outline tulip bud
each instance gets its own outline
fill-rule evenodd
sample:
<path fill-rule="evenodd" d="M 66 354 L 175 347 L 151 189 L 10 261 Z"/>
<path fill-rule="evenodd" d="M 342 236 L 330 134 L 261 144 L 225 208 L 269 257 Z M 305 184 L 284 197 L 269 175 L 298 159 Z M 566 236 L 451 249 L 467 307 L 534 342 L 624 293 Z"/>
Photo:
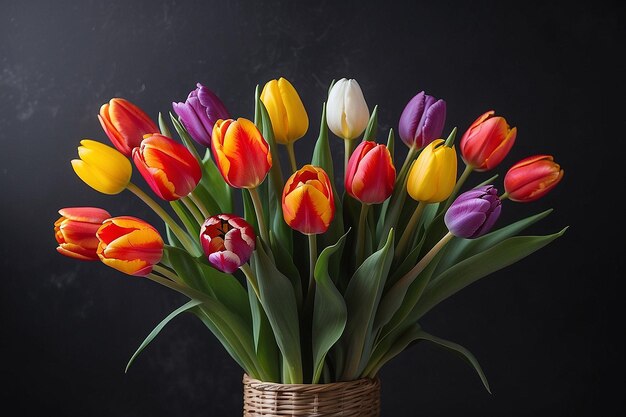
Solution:
<path fill-rule="evenodd" d="M 212 153 L 217 166 L 225 181 L 234 188 L 255 188 L 263 182 L 272 165 L 272 160 L 269 146 L 256 126 L 250 121 L 242 117 L 236 120 L 230 119 L 217 121 L 214 127 L 211 144 Z"/>
<path fill-rule="evenodd" d="M 120 98 L 113 98 L 109 102 L 101 106 L 98 117 L 103 129 L 115 147 L 126 156 L 130 157 L 133 148 L 139 145 L 146 134 L 158 133 L 160 131 L 157 126 L 144 111 L 127 100 Z"/>
<path fill-rule="evenodd" d="M 282 77 L 277 80 L 272 80 L 266 83 L 261 93 L 260 98 L 267 110 L 270 118 L 276 143 L 285 144 L 292 143 L 303 136 L 307 132 L 309 123 L 307 114 L 303 104 L 296 90 L 289 81 Z"/>
<path fill-rule="evenodd" d="M 241 217 L 227 214 L 221 214 L 207 218 L 202 225 L 200 231 L 200 241 L 204 252 L 207 257 L 210 264 L 217 269 L 226 273 L 232 273 L 248 261 L 255 249 L 256 237 L 253 227 Z"/>
<path fill-rule="evenodd" d="M 294 173 L 286 182 L 282 196 L 282 204 L 284 221 L 292 228 L 304 234 L 320 234 L 326 232 L 335 215 L 334 197 L 331 183 L 325 171 L 321 168 L 310 165 L 305 165 Z"/>
<path fill-rule="evenodd" d="M 85 139 L 80 142 L 81 146 L 78 147 L 78 154 L 80 159 L 75 159 L 71 161 L 72 166 L 76 174 L 88 185 L 101 193 L 113 195 L 119 193 L 125 189 L 130 182 L 132 171 L 132 166 L 130 162 L 122 153 L 111 147 L 96 141 Z"/>
<path fill-rule="evenodd" d="M 457 165 L 457 159 L 454 147 L 447 147 L 442 139 L 437 139 L 423 149 L 416 160 L 412 165 L 409 171 L 407 182 L 407 190 L 410 196 L 417 201 L 428 203 L 441 202 L 450 196 L 456 183 Z"/>
<path fill-rule="evenodd" d="M 147 276 L 152 270 L 154 265 L 162 259 L 164 243 L 157 230 L 152 226 L 144 221 L 134 217 L 126 216 L 121 216 L 108 219 L 101 225 L 96 234 L 99 241 L 97 253 L 103 263 L 126 274 L 140 276 Z"/>
<path fill-rule="evenodd" d="M 495 112 L 493 110 L 485 113 L 476 120 L 463 135 L 460 142 L 460 150 L 464 161 L 476 171 L 482 172 L 492 169 L 498 165 L 506 156 L 515 142 L 517 132 L 517 128 L 510 128 L 504 117 L 494 116 Z"/>
<path fill-rule="evenodd" d="M 476 238 L 486 233 L 492 228 L 499 216 L 501 211 L 501 201 L 497 193 L 497 189 L 490 185 L 485 185 L 468 191 L 458 196 L 448 209 L 444 217 L 445 223 L 451 233 L 458 237 L 470 239 Z"/>
<path fill-rule="evenodd" d="M 182 124 L 194 140 L 205 147 L 211 147 L 211 137 L 214 125 L 219 119 L 227 119 L 230 117 L 226 108 L 218 96 L 206 87 L 197 82 L 197 88 L 190 92 L 185 102 L 172 103 L 173 109 L 179 117 Z"/>
<path fill-rule="evenodd" d="M 161 134 L 154 134 L 145 138 L 139 147 L 133 149 L 133 159 L 139 171 L 154 192 L 161 198 L 168 201 L 176 200 L 187 195 L 193 191 L 201 179 L 202 173 L 199 163 L 191 152 L 183 145 Z"/>
<path fill-rule="evenodd" d="M 559 164 L 555 163 L 553 157 L 549 155 L 537 155 L 523 159 L 511 167 L 505 175 L 504 184 L 505 190 L 510 200 L 518 202 L 530 202 L 538 199 L 545 195 L 557 185 L 563 177 L 564 173 Z"/>
<path fill-rule="evenodd" d="M 71 207 L 59 210 L 60 217 L 54 224 L 55 237 L 58 244 L 57 251 L 66 256 L 82 260 L 98 260 L 97 249 L 99 241 L 96 235 L 97 230 L 103 224 L 101 223 L 112 216 L 107 211 L 99 208 L 89 207 Z"/>
<path fill-rule="evenodd" d="M 370 115 L 369 110 L 361 89 L 357 81 L 353 79 L 342 78 L 334 84 L 329 93 L 326 109 L 327 115 L 326 119 L 329 129 L 337 136 L 347 140 L 353 139 L 361 135 L 367 127 Z"/>
<path fill-rule="evenodd" d="M 387 147 L 382 144 L 377 144 L 371 141 L 364 141 L 360 143 L 352 154 L 349 160 L 347 173 L 345 177 L 345 190 L 349 195 L 363 203 L 370 204 L 376 204 L 381 203 L 389 197 L 392 193 L 396 177 L 396 173 L 390 153 Z"/>
<path fill-rule="evenodd" d="M 426 146 L 434 140 L 441 137 L 445 123 L 446 115 L 446 104 L 444 100 L 438 100 L 422 91 L 412 98 L 407 104 L 401 115 L 399 123 L 399 134 L 404 143 L 410 148 L 421 149 Z"/>

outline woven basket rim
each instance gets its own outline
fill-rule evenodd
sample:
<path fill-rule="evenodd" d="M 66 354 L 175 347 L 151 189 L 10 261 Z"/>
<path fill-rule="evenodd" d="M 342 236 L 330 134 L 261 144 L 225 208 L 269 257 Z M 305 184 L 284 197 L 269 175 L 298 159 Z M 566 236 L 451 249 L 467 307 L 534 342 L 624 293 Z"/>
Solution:
<path fill-rule="evenodd" d="M 313 390 L 317 391 L 334 390 L 350 387 L 357 385 L 381 385 L 378 376 L 371 378 L 367 377 L 349 381 L 341 381 L 329 383 L 306 384 L 290 384 L 270 382 L 265 382 L 251 377 L 246 373 L 244 373 L 242 381 L 244 385 L 248 385 L 257 390 L 270 391 L 292 391 Z"/>

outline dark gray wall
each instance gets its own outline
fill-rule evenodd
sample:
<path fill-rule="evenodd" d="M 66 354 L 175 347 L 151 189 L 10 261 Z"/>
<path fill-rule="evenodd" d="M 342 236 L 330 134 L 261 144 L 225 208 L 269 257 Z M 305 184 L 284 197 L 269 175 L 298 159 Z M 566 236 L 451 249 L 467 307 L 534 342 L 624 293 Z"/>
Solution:
<path fill-rule="evenodd" d="M 492 107 L 519 128 L 518 141 L 499 172 L 520 158 L 536 153 L 552 153 L 566 170 L 564 181 L 546 198 L 528 205 L 506 204 L 501 224 L 552 207 L 556 211 L 533 230 L 538 233 L 552 233 L 570 224 L 568 234 L 540 252 L 464 290 L 431 312 L 422 323 L 428 331 L 463 344 L 479 358 L 495 394 L 486 394 L 474 372 L 456 357 L 426 345 L 415 345 L 382 371 L 383 416 L 566 416 L 610 415 L 624 407 L 623 304 L 617 285 L 623 278 L 623 211 L 616 199 L 623 191 L 623 105 L 617 104 L 623 95 L 624 64 L 616 62 L 624 47 L 624 8 L 610 3 L 446 2 L 290 2 L 241 0 L 228 2 L 208 1 L 1 1 L 0 10 L 0 164 L 2 236 L 0 293 L 2 404 L 15 406 L 20 416 L 240 416 L 242 373 L 200 322 L 187 315 L 173 321 L 125 374 L 124 366 L 136 347 L 157 322 L 184 301 L 178 296 L 141 279 L 125 276 L 98 263 L 78 262 L 56 254 L 52 226 L 61 207 L 85 205 L 104 207 L 115 215 L 130 214 L 157 222 L 153 214 L 128 193 L 109 198 L 86 187 L 73 173 L 69 163 L 81 138 L 107 141 L 96 118 L 100 105 L 116 95 L 132 100 L 153 116 L 170 110 L 171 101 L 184 99 L 198 80 L 217 92 L 235 116 L 252 117 L 254 87 L 280 75 L 290 79 L 299 91 L 312 119 L 309 134 L 295 145 L 299 155 L 309 155 L 317 133 L 321 107 L 330 80 L 345 77 L 358 79 L 370 106 L 379 105 L 380 137 L 396 125 L 405 102 L 421 89 L 448 102 L 447 132 L 456 126 L 462 131 L 480 114 Z M 332 138 L 340 162 L 343 149 L 339 139 Z M 397 143 L 399 158 L 406 151 Z"/>

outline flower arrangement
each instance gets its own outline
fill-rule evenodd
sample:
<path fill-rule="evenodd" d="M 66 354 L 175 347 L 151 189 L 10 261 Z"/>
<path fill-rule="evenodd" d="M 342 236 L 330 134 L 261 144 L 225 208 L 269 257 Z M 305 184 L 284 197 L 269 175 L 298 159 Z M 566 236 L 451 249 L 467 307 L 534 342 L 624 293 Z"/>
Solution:
<path fill-rule="evenodd" d="M 186 311 L 200 319 L 247 375 L 262 381 L 290 384 L 329 383 L 375 377 L 385 364 L 416 341 L 428 341 L 461 354 L 475 368 L 488 391 L 489 385 L 475 357 L 465 348 L 424 331 L 419 322 L 433 307 L 477 280 L 522 259 L 560 237 L 566 229 L 543 236 L 520 235 L 526 228 L 550 214 L 549 210 L 495 229 L 504 204 L 531 202 L 545 195 L 561 181 L 564 172 L 550 155 L 529 156 L 507 170 L 501 191 L 496 183 L 497 175 L 479 184 L 468 183 L 472 173 L 497 169 L 515 142 L 518 130 L 493 111 L 484 112 L 462 135 L 458 148 L 465 170 L 457 176 L 456 128 L 443 138 L 447 103 L 420 91 L 407 104 L 399 119 L 398 135 L 409 150 L 401 166 L 394 157 L 395 133 L 391 128 L 384 143 L 377 140 L 377 106 L 371 113 L 357 80 L 343 78 L 331 84 L 322 114 L 318 138 L 312 156 L 297 158 L 293 144 L 310 130 L 307 112 L 294 86 L 283 77 L 255 89 L 253 118 L 233 118 L 217 95 L 199 83 L 184 102 L 173 102 L 168 122 L 160 113 L 156 123 L 141 109 L 123 98 L 114 98 L 101 107 L 98 118 L 113 147 L 94 140 L 82 140 L 71 167 L 88 186 L 107 195 L 129 190 L 162 218 L 164 231 L 129 215 L 114 216 L 100 207 L 63 207 L 54 228 L 60 254 L 83 260 L 97 260 L 124 273 L 149 279 L 187 296 L 189 301 L 166 317 L 146 338 L 128 362 L 128 366 L 170 320 Z M 342 175 L 337 175 L 329 143 L 329 130 L 346 145 Z M 131 182 L 133 164 L 153 195 Z M 280 166 L 280 154 L 288 155 L 289 169 Z"/>

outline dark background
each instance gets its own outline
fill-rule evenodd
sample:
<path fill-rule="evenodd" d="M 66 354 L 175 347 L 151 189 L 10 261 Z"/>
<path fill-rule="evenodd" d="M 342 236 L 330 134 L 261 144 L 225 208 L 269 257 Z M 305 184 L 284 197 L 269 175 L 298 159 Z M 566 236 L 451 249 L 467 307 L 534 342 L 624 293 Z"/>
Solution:
<path fill-rule="evenodd" d="M 484 391 L 474 371 L 455 356 L 423 343 L 406 350 L 381 372 L 383 416 L 574 416 L 613 415 L 624 411 L 623 306 L 623 209 L 618 199 L 624 190 L 623 158 L 623 87 L 624 7 L 600 2 L 537 3 L 519 2 L 337 2 L 321 0 L 315 2 L 241 1 L 146 1 L 0 2 L 0 160 L 2 243 L 0 370 L 3 379 L 2 404 L 15 406 L 19 416 L 241 416 L 241 371 L 198 319 L 184 315 L 171 323 L 125 374 L 126 361 L 154 325 L 184 301 L 181 297 L 146 280 L 124 275 L 101 264 L 76 261 L 57 254 L 52 225 L 62 207 L 87 205 L 103 207 L 114 215 L 131 214 L 159 224 L 154 215 L 128 192 L 112 197 L 95 193 L 76 177 L 69 164 L 81 139 L 90 138 L 109 143 L 96 118 L 100 105 L 114 97 L 126 97 L 153 116 L 171 111 L 170 102 L 183 100 L 199 81 L 219 94 L 233 115 L 253 118 L 253 89 L 271 79 L 286 76 L 299 91 L 311 119 L 309 133 L 295 145 L 301 161 L 310 156 L 329 82 L 344 77 L 358 79 L 370 108 L 378 104 L 381 141 L 393 129 L 406 102 L 421 89 L 448 102 L 447 133 L 456 125 L 462 133 L 479 114 L 493 108 L 520 130 L 515 147 L 497 170 L 501 180 L 508 165 L 535 153 L 552 153 L 566 171 L 563 182 L 542 200 L 527 205 L 506 202 L 501 225 L 551 207 L 556 210 L 530 232 L 546 234 L 571 226 L 565 235 L 541 251 L 465 289 L 426 315 L 423 325 L 431 333 L 463 344 L 477 356 L 492 386 L 493 396 Z M 341 140 L 331 137 L 337 162 L 344 160 Z M 403 158 L 406 151 L 398 140 L 396 158 Z M 477 183 L 492 173 L 470 177 Z"/>

